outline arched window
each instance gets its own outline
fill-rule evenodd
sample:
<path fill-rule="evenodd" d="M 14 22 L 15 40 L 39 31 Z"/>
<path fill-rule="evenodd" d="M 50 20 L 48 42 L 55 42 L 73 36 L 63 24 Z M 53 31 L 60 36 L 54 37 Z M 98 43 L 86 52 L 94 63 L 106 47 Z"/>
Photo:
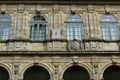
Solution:
<path fill-rule="evenodd" d="M 102 34 L 104 40 L 118 40 L 118 32 L 117 21 L 115 17 L 111 15 L 104 15 L 102 18 L 101 22 Z"/>
<path fill-rule="evenodd" d="M 9 39 L 10 31 L 10 22 L 11 20 L 9 16 L 5 14 L 0 14 L 0 40 L 5 40 Z"/>
<path fill-rule="evenodd" d="M 47 70 L 44 68 L 40 66 L 33 66 L 29 68 L 25 71 L 23 80 L 50 80 L 50 76 Z"/>
<path fill-rule="evenodd" d="M 114 65 L 109 67 L 104 71 L 104 72 L 103 76 L 104 80 L 120 80 L 120 66 Z"/>
<path fill-rule="evenodd" d="M 78 40 L 82 40 L 82 20 L 80 16 L 76 15 L 71 15 L 67 17 L 66 22 L 66 30 L 67 34 L 66 32 L 67 40 L 74 40 L 74 39 Z"/>
<path fill-rule="evenodd" d="M 63 80 L 90 80 L 90 77 L 88 72 L 85 68 L 78 66 L 72 66 L 70 67 L 65 71 L 63 76 Z"/>
<path fill-rule="evenodd" d="M 9 79 L 10 77 L 8 71 L 4 68 L 0 66 L 0 80 L 11 80 Z"/>
<path fill-rule="evenodd" d="M 33 40 L 45 40 L 46 38 L 46 20 L 43 16 L 39 15 L 37 15 L 33 17 L 32 18 L 30 22 L 30 39 Z"/>

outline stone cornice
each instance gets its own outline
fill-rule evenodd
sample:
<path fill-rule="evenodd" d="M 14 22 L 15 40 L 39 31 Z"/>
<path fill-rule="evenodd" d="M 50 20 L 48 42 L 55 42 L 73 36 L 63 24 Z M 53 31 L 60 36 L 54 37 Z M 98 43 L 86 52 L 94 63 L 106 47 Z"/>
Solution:
<path fill-rule="evenodd" d="M 90 1 L 86 0 L 1 0 L 0 3 L 3 4 L 16 4 L 16 3 L 20 4 L 18 3 L 23 4 L 34 4 L 32 3 L 37 4 L 56 4 L 54 3 L 61 4 L 74 4 L 72 3 L 77 4 L 120 4 L 120 1 L 116 0 L 112 1 L 114 0 L 88 0 Z"/>
<path fill-rule="evenodd" d="M 51 55 L 49 56 L 56 55 L 62 55 L 60 56 L 65 55 L 67 56 L 76 55 L 80 56 L 85 55 L 120 55 L 120 51 L 0 51 L 0 55 L 5 55 L 3 56 L 12 55 L 22 55 L 20 56 L 25 55 L 29 55 L 27 56 L 34 55 L 40 55 L 44 56 Z"/>
<path fill-rule="evenodd" d="M 57 41 L 64 42 L 68 42 L 68 40 L 64 39 L 57 39 L 51 40 L 53 39 L 48 39 L 44 41 L 37 40 L 37 41 L 32 40 L 28 39 L 10 39 L 8 40 L 0 40 L 0 43 L 15 42 L 26 42 L 35 43 L 44 42 L 42 43 L 47 42 Z M 120 42 L 120 38 L 119 40 L 110 40 L 96 39 L 83 39 L 82 42 L 94 42 L 92 41 L 97 42 L 107 42 L 105 43 L 114 42 Z M 78 39 L 78 41 L 79 41 L 79 40 Z"/>

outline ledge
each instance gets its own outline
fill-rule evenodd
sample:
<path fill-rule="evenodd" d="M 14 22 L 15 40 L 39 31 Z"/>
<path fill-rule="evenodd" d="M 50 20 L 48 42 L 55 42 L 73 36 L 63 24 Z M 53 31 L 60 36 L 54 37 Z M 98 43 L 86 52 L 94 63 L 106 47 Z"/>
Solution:
<path fill-rule="evenodd" d="M 55 40 L 50 39 L 41 41 L 42 40 L 37 40 L 23 39 L 11 39 L 7 40 L 0 40 L 0 43 L 4 43 L 13 42 L 26 42 L 35 43 L 44 42 L 42 43 L 55 41 L 65 42 L 74 41 L 74 40 L 70 40 L 62 39 L 53 39 Z M 104 42 L 108 43 L 113 42 L 120 42 L 120 40 L 110 40 L 96 39 L 84 39 L 80 42 Z M 75 40 L 76 41 L 81 41 L 79 40 Z"/>
<path fill-rule="evenodd" d="M 120 55 L 120 51 L 0 51 L 0 55 L 7 55 L 5 56 L 10 55 L 29 55 L 27 56 L 32 55 L 41 55 L 45 56 L 50 55 L 48 56 L 57 55 L 62 55 L 66 56 L 75 55 L 80 55 L 78 56 L 83 55 Z"/>
<path fill-rule="evenodd" d="M 39 4 L 37 3 L 42 4 L 56 4 L 54 3 L 63 4 L 71 4 L 69 3 L 73 4 L 71 3 L 80 4 L 120 4 L 120 1 L 118 0 L 1 0 L 0 3 L 5 4 L 5 3 L 8 4 L 6 3 L 11 4 L 11 3 L 14 4 L 18 3 L 19 5 L 19 3 L 21 4 L 25 3 L 23 4 Z"/>

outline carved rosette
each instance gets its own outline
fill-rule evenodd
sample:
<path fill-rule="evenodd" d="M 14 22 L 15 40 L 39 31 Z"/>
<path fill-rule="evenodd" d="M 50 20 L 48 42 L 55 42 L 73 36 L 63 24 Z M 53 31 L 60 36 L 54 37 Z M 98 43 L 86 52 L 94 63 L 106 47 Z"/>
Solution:
<path fill-rule="evenodd" d="M 82 41 L 74 40 L 72 41 L 68 41 L 67 45 L 67 49 L 70 51 L 79 51 L 84 50 L 84 46 Z"/>

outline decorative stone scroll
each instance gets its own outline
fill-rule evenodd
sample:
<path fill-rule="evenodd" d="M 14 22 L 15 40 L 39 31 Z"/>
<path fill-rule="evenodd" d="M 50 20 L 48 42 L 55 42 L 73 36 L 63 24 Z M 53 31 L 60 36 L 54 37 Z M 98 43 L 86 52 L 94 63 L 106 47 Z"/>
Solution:
<path fill-rule="evenodd" d="M 68 41 L 67 48 L 69 51 L 79 51 L 84 50 L 84 45 L 82 41 L 74 40 L 72 41 Z"/>

